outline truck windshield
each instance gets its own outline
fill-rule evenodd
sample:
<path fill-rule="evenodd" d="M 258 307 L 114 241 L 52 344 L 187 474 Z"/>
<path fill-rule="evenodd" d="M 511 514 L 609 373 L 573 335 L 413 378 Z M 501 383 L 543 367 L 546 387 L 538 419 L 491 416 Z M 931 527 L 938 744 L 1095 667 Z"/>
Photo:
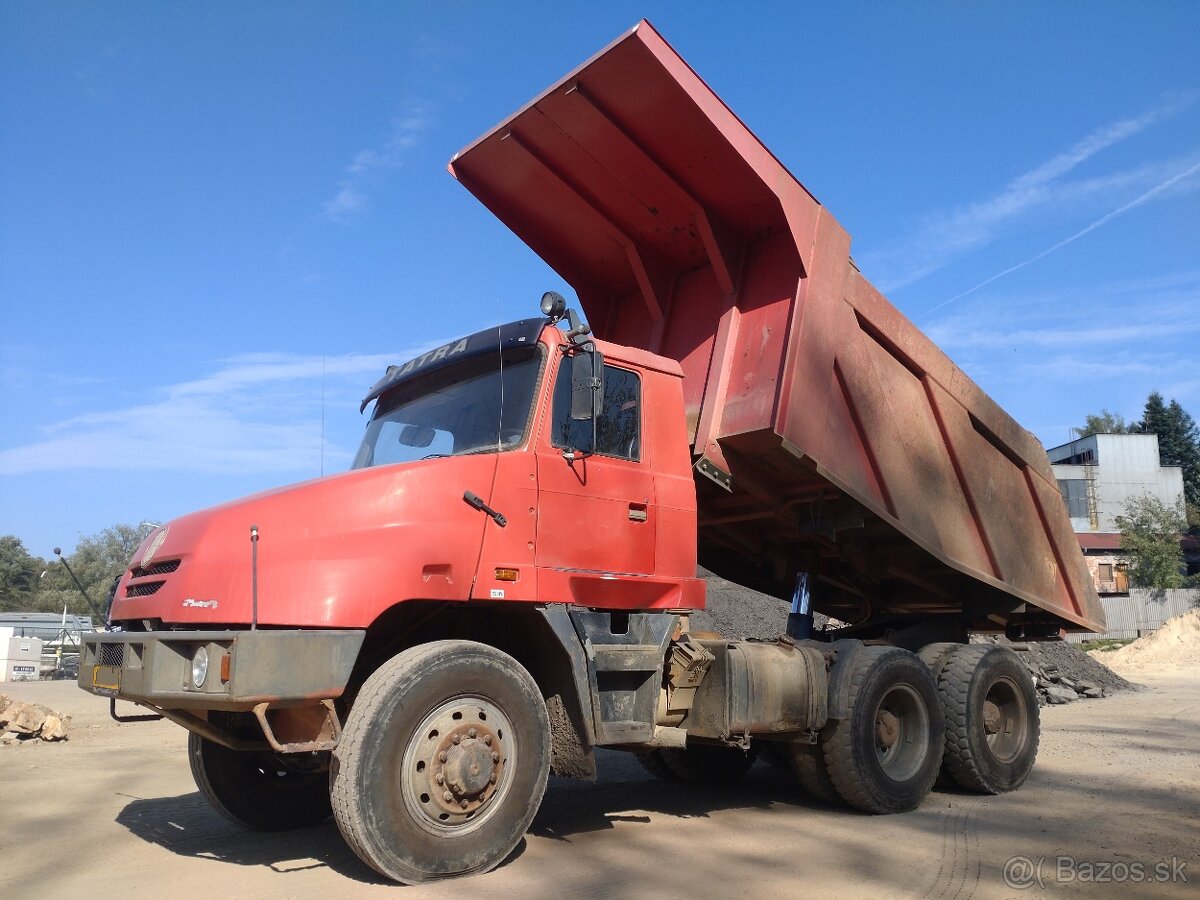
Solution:
<path fill-rule="evenodd" d="M 499 451 L 513 448 L 524 442 L 543 356 L 539 346 L 504 351 L 503 359 L 496 353 L 482 354 L 399 383 L 380 397 L 351 469 L 408 462 L 435 457 Z"/>

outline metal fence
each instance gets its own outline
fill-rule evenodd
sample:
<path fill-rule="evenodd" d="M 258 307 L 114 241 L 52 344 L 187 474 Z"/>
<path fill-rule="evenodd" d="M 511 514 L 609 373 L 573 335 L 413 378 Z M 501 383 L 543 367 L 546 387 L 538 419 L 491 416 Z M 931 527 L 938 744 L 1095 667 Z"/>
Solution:
<path fill-rule="evenodd" d="M 1102 597 L 1101 601 L 1105 611 L 1108 629 L 1104 634 L 1077 633 L 1067 634 L 1067 641 L 1075 643 L 1099 638 L 1134 639 L 1152 632 L 1168 620 L 1183 613 L 1200 604 L 1200 589 L 1174 590 L 1160 590 L 1144 588 L 1132 588 L 1127 596 Z"/>

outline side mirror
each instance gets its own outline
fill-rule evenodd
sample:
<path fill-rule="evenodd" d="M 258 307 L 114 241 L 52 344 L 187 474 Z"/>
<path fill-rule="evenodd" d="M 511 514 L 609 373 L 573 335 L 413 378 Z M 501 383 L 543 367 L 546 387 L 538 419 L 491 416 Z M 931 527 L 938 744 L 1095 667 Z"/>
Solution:
<path fill-rule="evenodd" d="M 591 421 L 589 446 L 574 448 L 586 454 L 594 453 L 597 441 L 597 421 L 602 408 L 604 363 L 602 355 L 598 350 L 578 348 L 569 359 L 571 370 L 571 406 L 570 417 L 572 421 L 583 422 Z"/>

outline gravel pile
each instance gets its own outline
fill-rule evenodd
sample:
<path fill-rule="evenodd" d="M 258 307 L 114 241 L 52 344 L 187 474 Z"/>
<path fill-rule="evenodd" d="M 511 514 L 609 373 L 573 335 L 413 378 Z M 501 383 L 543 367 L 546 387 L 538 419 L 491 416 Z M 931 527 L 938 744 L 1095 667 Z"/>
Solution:
<path fill-rule="evenodd" d="M 1000 636 L 973 636 L 972 642 L 991 642 L 1010 646 L 1022 660 L 1033 677 L 1041 705 L 1066 703 L 1079 699 L 1092 699 L 1107 696 L 1112 693 L 1137 687 L 1080 649 L 1078 645 L 1056 640 L 1021 643 L 1012 643 Z"/>
<path fill-rule="evenodd" d="M 702 568 L 698 568 L 697 576 L 707 581 L 707 608 L 691 615 L 691 630 L 716 632 L 727 638 L 751 638 L 773 641 L 785 633 L 790 604 L 771 596 L 748 589 L 720 577 Z"/>

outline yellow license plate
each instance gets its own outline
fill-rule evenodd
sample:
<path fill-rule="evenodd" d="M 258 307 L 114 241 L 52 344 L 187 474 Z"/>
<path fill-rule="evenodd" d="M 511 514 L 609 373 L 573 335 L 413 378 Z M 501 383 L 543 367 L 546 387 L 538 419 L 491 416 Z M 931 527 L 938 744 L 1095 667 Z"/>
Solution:
<path fill-rule="evenodd" d="M 96 689 L 104 691 L 118 691 L 120 687 L 120 675 L 121 671 L 119 667 L 95 665 L 93 668 L 92 684 Z"/>

